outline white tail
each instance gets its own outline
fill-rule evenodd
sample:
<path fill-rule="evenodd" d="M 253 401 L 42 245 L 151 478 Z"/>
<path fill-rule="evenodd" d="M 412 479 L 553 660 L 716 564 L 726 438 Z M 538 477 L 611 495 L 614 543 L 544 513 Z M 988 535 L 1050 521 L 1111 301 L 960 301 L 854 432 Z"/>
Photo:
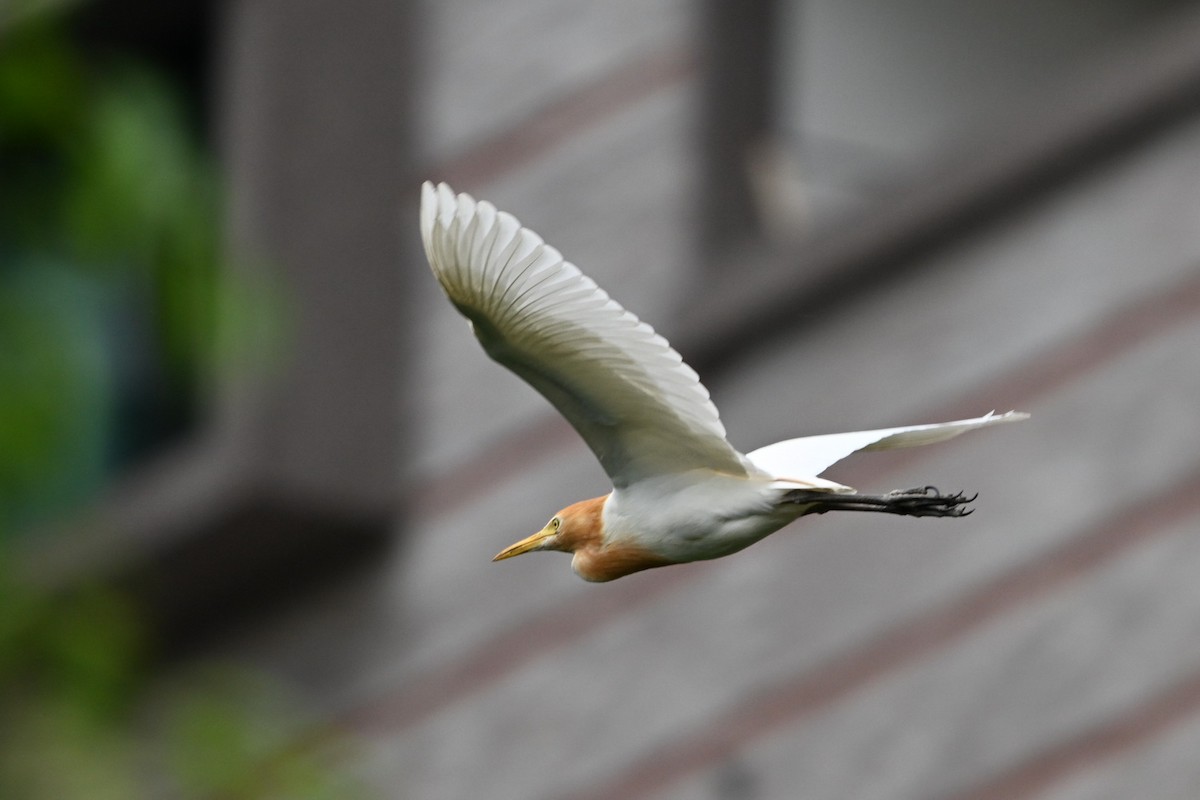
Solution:
<path fill-rule="evenodd" d="M 834 464 L 855 452 L 891 449 L 929 444 L 947 440 L 967 431 L 982 427 L 1026 419 L 1029 415 L 1023 412 L 1010 411 L 997 416 L 994 412 L 977 418 L 948 422 L 875 430 L 819 435 L 786 440 L 752 451 L 746 455 L 753 465 L 777 478 L 804 481 L 819 475 Z"/>

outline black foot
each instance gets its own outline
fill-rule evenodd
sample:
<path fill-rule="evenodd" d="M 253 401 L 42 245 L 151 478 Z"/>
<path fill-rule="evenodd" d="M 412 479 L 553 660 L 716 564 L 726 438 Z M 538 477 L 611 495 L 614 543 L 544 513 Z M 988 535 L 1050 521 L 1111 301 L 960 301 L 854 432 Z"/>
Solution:
<path fill-rule="evenodd" d="M 787 495 L 785 502 L 812 505 L 811 509 L 806 512 L 820 514 L 830 511 L 866 511 L 920 517 L 965 517 L 973 511 L 965 506 L 974 501 L 978 495 L 967 496 L 962 492 L 951 494 L 942 494 L 933 485 L 920 488 L 893 491 L 883 495 L 835 494 L 810 490 L 797 490 Z"/>
<path fill-rule="evenodd" d="M 961 517 L 971 514 L 974 510 L 965 507 L 977 498 L 978 493 L 967 496 L 962 492 L 942 495 L 934 485 L 913 489 L 892 491 L 882 497 L 886 501 L 890 501 L 893 505 L 886 509 L 879 509 L 892 513 L 916 516 Z"/>

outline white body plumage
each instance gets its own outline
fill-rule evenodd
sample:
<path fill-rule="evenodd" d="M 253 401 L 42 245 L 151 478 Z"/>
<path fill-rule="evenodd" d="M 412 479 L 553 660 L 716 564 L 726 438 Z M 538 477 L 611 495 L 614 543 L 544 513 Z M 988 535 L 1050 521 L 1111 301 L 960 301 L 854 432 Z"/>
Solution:
<path fill-rule="evenodd" d="M 632 540 L 674 562 L 684 562 L 717 558 L 743 549 L 782 527 L 803 513 L 803 508 L 779 506 L 781 492 L 768 475 L 734 476 L 706 470 L 694 470 L 681 474 L 657 476 L 623 489 L 614 490 L 605 504 L 603 515 L 605 539 L 610 542 Z"/>

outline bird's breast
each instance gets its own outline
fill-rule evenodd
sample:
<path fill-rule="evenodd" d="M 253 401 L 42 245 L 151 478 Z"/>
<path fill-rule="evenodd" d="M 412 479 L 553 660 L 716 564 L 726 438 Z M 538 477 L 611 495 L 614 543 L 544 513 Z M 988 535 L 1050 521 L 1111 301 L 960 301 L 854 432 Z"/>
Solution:
<path fill-rule="evenodd" d="M 677 563 L 651 550 L 632 543 L 617 543 L 601 548 L 580 550 L 575 553 L 572 559 L 572 569 L 582 578 L 591 582 L 606 582 L 636 572 Z"/>
<path fill-rule="evenodd" d="M 605 545 L 624 545 L 639 548 L 674 563 L 717 558 L 737 551 L 757 541 L 791 521 L 794 516 L 780 510 L 775 501 L 776 493 L 767 482 L 716 473 L 688 474 L 614 492 L 604 507 Z"/>

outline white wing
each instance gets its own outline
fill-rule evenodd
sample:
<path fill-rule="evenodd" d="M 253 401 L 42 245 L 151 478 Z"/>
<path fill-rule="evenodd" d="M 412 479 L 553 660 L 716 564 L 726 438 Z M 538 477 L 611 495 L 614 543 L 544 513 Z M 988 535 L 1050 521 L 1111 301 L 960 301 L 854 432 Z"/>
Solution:
<path fill-rule="evenodd" d="M 767 446 L 746 454 L 746 458 L 755 466 L 776 477 L 801 479 L 819 475 L 837 462 L 858 451 L 873 451 L 923 445 L 947 440 L 967 431 L 986 426 L 1027 419 L 1029 415 L 1022 412 L 1011 411 L 1001 415 L 990 413 L 978 418 L 949 422 L 865 431 L 821 435 L 791 439 Z"/>
<path fill-rule="evenodd" d="M 747 475 L 746 462 L 727 441 L 716 409 L 697 376 L 664 339 L 613 300 L 591 280 L 512 216 L 440 184 L 436 189 L 426 181 L 422 193 L 421 228 L 427 257 L 448 298 L 468 320 L 487 353 L 542 393 L 580 433 L 618 489 L 652 475 L 706 468 L 737 475 Z"/>

